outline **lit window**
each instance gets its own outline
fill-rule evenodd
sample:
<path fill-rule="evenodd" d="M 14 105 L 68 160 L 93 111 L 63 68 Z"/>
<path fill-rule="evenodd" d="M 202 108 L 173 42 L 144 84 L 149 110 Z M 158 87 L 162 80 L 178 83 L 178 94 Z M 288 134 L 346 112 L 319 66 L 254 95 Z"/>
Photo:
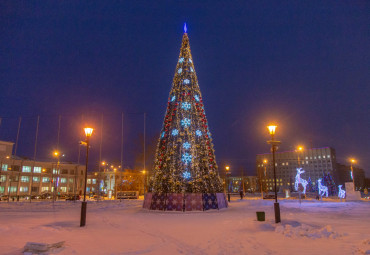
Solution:
<path fill-rule="evenodd" d="M 73 178 L 69 178 L 69 182 L 72 183 L 74 182 Z"/>
<path fill-rule="evenodd" d="M 60 187 L 60 188 L 62 192 L 66 192 L 67 191 L 66 188 L 68 187 Z"/>
<path fill-rule="evenodd" d="M 43 184 L 44 183 L 50 182 L 50 178 L 48 177 L 43 177 L 42 180 Z"/>
<path fill-rule="evenodd" d="M 33 178 L 33 182 L 40 182 L 40 177 L 34 176 Z"/>
<path fill-rule="evenodd" d="M 29 182 L 29 176 L 21 176 L 21 182 Z"/>
<path fill-rule="evenodd" d="M 28 187 L 20 187 L 20 192 L 28 192 Z"/>
<path fill-rule="evenodd" d="M 32 172 L 37 173 L 41 173 L 42 169 L 41 167 L 34 167 L 34 171 Z"/>
<path fill-rule="evenodd" d="M 289 165 L 288 161 L 287 163 L 286 161 L 286 165 Z"/>
<path fill-rule="evenodd" d="M 91 179 L 87 179 L 87 184 L 91 184 Z"/>
<path fill-rule="evenodd" d="M 8 169 L 8 165 L 6 164 L 2 164 L 2 171 L 7 171 Z"/>
<path fill-rule="evenodd" d="M 22 168 L 22 172 L 31 172 L 31 166 L 23 166 Z"/>
<path fill-rule="evenodd" d="M 67 178 L 61 178 L 61 183 L 66 183 L 67 182 Z"/>
<path fill-rule="evenodd" d="M 321 156 L 318 156 L 319 159 L 321 159 Z"/>
<path fill-rule="evenodd" d="M 327 158 L 330 158 L 330 155 L 327 155 Z"/>
<path fill-rule="evenodd" d="M 92 179 L 92 184 L 96 184 L 96 179 Z"/>
<path fill-rule="evenodd" d="M 58 174 L 58 170 L 57 169 L 53 169 L 53 174 Z"/>
<path fill-rule="evenodd" d="M 323 158 L 325 158 L 325 155 L 323 155 Z"/>
<path fill-rule="evenodd" d="M 42 187 L 42 191 L 48 191 L 49 189 L 49 187 Z"/>

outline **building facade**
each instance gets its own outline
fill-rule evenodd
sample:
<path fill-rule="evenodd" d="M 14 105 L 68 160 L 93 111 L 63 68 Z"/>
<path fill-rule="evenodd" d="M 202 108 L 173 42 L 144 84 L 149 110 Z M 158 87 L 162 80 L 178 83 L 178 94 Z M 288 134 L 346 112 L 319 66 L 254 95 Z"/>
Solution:
<path fill-rule="evenodd" d="M 317 180 L 328 174 L 333 177 L 336 183 L 338 182 L 338 177 L 336 159 L 336 154 L 334 149 L 329 147 L 322 148 L 315 148 L 302 151 L 295 151 L 275 152 L 275 159 L 277 186 L 277 190 L 287 189 L 294 190 L 294 184 L 297 173 L 297 168 L 302 168 L 305 172 L 300 177 L 308 181 L 310 179 L 313 185 L 317 185 Z M 256 164 L 257 174 L 260 184 L 259 184 L 263 191 L 274 191 L 274 177 L 272 160 L 272 153 L 267 154 L 258 154 L 256 157 Z"/>
<path fill-rule="evenodd" d="M 50 193 L 55 191 L 55 194 L 62 195 L 83 194 L 85 170 L 85 166 L 71 163 L 61 162 L 53 162 L 37 161 L 11 155 L 12 149 L 14 143 L 0 141 L 0 195 L 7 195 L 11 197 L 19 196 L 21 197 L 36 196 L 45 193 Z"/>
<path fill-rule="evenodd" d="M 121 169 L 111 169 L 107 168 L 100 171 L 93 172 L 88 174 L 87 185 L 87 194 L 92 195 L 98 195 L 109 198 L 116 197 L 118 192 L 125 191 L 138 191 L 140 195 L 144 194 L 145 187 L 146 183 L 146 176 L 143 172 L 135 170 L 129 169 L 119 170 Z"/>

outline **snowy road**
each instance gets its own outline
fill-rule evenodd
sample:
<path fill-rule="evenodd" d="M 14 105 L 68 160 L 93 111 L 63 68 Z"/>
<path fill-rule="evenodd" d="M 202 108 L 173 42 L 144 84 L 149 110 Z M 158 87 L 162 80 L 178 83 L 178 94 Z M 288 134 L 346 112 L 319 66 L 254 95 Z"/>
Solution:
<path fill-rule="evenodd" d="M 66 247 L 57 254 L 123 254 L 127 255 L 140 254 L 336 254 L 370 254 L 370 202 L 365 201 L 348 203 L 311 201 L 304 201 L 301 205 L 295 200 L 286 200 L 280 201 L 282 224 L 275 224 L 273 216 L 273 200 L 238 200 L 234 199 L 227 210 L 188 213 L 162 212 L 151 212 L 141 209 L 142 200 L 120 201 L 89 202 L 87 212 L 87 227 L 79 228 L 80 212 L 80 203 L 66 202 L 57 202 L 53 208 L 51 202 L 38 202 L 0 203 L 0 254 L 20 254 L 26 242 L 38 242 L 53 243 L 66 240 Z M 256 222 L 256 211 L 266 211 L 266 222 Z"/>

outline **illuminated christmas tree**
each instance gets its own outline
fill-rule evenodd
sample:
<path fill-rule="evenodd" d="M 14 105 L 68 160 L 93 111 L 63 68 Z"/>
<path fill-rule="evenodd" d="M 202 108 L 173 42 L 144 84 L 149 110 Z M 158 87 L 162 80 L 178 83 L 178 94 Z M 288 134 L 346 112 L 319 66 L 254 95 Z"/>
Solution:
<path fill-rule="evenodd" d="M 203 99 L 200 91 L 190 48 L 189 41 L 185 24 L 181 48 L 169 97 L 163 127 L 161 131 L 158 143 L 154 167 L 154 171 L 150 186 L 150 191 L 154 193 L 218 193 L 223 192 L 223 187 L 218 172 L 212 140 L 207 121 L 204 108 Z"/>

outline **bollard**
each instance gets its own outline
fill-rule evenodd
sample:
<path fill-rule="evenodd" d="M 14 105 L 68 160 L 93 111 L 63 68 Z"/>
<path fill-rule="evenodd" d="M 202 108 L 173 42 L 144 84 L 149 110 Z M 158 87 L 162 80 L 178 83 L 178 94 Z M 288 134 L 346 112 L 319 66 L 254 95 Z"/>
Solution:
<path fill-rule="evenodd" d="M 260 221 L 265 221 L 265 212 L 263 211 L 261 212 L 256 212 L 257 216 L 257 220 Z"/>

